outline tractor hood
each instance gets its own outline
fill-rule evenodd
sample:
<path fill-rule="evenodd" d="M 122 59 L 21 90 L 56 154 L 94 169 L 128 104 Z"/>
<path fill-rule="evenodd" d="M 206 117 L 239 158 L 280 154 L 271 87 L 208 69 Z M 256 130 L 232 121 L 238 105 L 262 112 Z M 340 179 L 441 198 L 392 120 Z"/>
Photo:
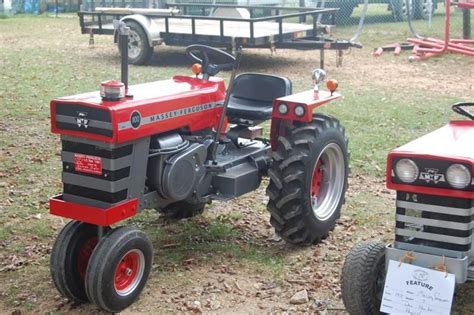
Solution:
<path fill-rule="evenodd" d="M 163 132 L 182 128 L 190 131 L 199 130 L 216 126 L 222 109 L 222 105 L 225 95 L 225 89 L 224 80 L 217 78 L 212 78 L 208 81 L 197 78 L 184 76 L 177 76 L 172 79 L 130 86 L 126 97 L 116 101 L 103 100 L 98 91 L 54 99 L 51 103 L 51 124 L 53 133 L 78 137 L 112 143 L 121 143 Z"/>
<path fill-rule="evenodd" d="M 452 121 L 447 125 L 437 130 L 415 140 L 392 151 L 389 155 L 395 155 L 429 157 L 440 159 L 460 159 L 473 162 L 474 160 L 474 121 Z"/>
<path fill-rule="evenodd" d="M 470 199 L 474 198 L 474 159 L 474 121 L 452 121 L 447 125 L 437 130 L 419 138 L 390 152 L 388 156 L 386 173 L 387 183 L 387 187 L 394 190 L 431 195 L 446 196 Z M 450 184 L 447 175 L 448 168 L 454 164 L 459 164 L 470 172 L 470 184 L 463 188 L 456 188 Z M 414 176 L 407 180 L 403 181 L 396 173 L 396 164 L 403 159 L 405 160 L 404 165 L 412 165 L 408 167 L 404 167 L 404 172 L 409 170 L 408 176 Z"/>

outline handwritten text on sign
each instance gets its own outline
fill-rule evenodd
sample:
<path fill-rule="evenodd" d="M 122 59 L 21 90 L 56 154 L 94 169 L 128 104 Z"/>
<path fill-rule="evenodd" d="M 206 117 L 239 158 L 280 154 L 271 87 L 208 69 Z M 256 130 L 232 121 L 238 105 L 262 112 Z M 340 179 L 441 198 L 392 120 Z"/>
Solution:
<path fill-rule="evenodd" d="M 400 262 L 390 260 L 386 278 L 380 311 L 391 314 L 409 314 L 413 315 L 436 314 L 450 314 L 454 290 L 455 278 L 454 274 L 448 274 L 430 269 L 408 264 L 402 263 L 400 267 Z"/>

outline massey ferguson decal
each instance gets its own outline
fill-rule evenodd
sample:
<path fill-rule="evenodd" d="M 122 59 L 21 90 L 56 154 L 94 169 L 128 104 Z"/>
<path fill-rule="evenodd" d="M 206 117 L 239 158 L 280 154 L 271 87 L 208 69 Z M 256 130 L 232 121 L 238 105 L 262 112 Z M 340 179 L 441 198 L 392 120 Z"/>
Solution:
<path fill-rule="evenodd" d="M 439 169 L 429 168 L 425 168 L 425 172 L 421 172 L 419 178 L 420 180 L 424 180 L 427 183 L 434 182 L 432 183 L 436 184 L 440 182 L 445 182 L 445 179 L 444 174 L 439 173 Z"/>
<path fill-rule="evenodd" d="M 78 112 L 77 115 L 76 120 L 76 124 L 77 122 L 78 127 L 82 127 L 87 128 L 89 124 L 89 119 L 87 119 L 88 112 Z"/>
<path fill-rule="evenodd" d="M 222 106 L 222 102 L 213 102 L 209 103 L 206 103 L 167 112 L 160 113 L 150 116 L 142 117 L 139 120 L 140 115 L 137 111 L 133 112 L 129 121 L 119 123 L 119 130 L 123 130 L 131 128 L 138 128 L 139 126 L 162 121 L 175 118 L 182 116 L 193 114 L 216 108 Z M 138 122 L 134 121 L 138 119 Z M 135 112 L 137 115 L 134 116 Z"/>

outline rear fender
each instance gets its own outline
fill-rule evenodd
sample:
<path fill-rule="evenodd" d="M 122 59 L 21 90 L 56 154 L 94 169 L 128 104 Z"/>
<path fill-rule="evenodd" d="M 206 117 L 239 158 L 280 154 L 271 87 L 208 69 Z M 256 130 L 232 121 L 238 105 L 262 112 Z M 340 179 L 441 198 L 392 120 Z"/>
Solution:
<path fill-rule="evenodd" d="M 292 125 L 294 121 L 298 121 L 311 122 L 313 118 L 313 111 L 318 107 L 340 97 L 340 94 L 336 93 L 331 93 L 327 91 L 321 91 L 315 96 L 313 89 L 299 93 L 275 99 L 273 102 L 273 107 L 271 128 L 270 137 L 273 152 L 277 149 L 277 143 L 278 137 L 284 135 L 285 130 L 287 125 Z M 288 108 L 287 114 L 281 114 L 278 109 L 281 104 L 285 104 Z M 300 116 L 296 116 L 295 109 L 297 107 L 304 107 L 304 114 Z"/>

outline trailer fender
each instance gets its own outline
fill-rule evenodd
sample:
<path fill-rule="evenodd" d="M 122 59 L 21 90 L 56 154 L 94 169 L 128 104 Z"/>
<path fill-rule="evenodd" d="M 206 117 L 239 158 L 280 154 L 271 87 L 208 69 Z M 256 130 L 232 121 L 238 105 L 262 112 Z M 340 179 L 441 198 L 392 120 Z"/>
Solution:
<path fill-rule="evenodd" d="M 143 29 L 146 34 L 148 43 L 150 47 L 154 47 L 156 45 L 161 44 L 160 30 L 150 17 L 145 16 L 140 14 L 135 14 L 133 15 L 129 15 L 124 17 L 119 20 L 125 22 L 129 21 L 133 21 L 139 24 Z M 118 35 L 116 31 L 114 33 L 114 42 L 117 43 L 118 39 Z"/>

